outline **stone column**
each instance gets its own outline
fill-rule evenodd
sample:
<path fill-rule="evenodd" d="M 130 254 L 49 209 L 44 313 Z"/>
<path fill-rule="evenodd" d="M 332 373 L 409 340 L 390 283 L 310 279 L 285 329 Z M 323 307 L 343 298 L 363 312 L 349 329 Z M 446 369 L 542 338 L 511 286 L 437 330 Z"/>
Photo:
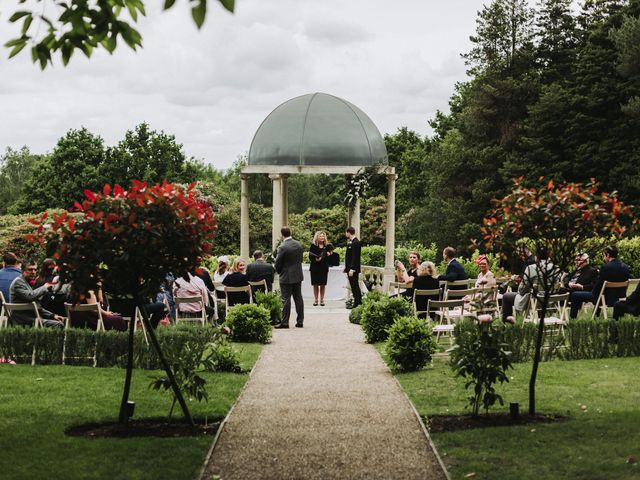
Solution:
<path fill-rule="evenodd" d="M 398 175 L 392 174 L 387 174 L 388 184 L 387 202 L 386 235 L 385 268 L 383 287 L 386 292 L 390 281 L 394 281 L 394 262 L 395 240 L 395 182 Z"/>
<path fill-rule="evenodd" d="M 288 180 L 289 174 L 281 174 L 281 186 L 282 208 L 282 225 L 289 225 L 288 218 Z"/>
<path fill-rule="evenodd" d="M 272 213 L 272 250 L 275 250 L 277 244 L 281 236 L 280 230 L 283 225 L 282 221 L 283 217 L 282 212 L 282 180 L 280 174 L 273 174 L 268 176 L 272 181 L 273 185 L 272 204 L 273 202 Z"/>
<path fill-rule="evenodd" d="M 357 198 L 353 206 L 349 208 L 348 220 L 349 226 L 353 226 L 355 230 L 355 235 L 361 240 L 360 231 L 360 198 Z"/>
<path fill-rule="evenodd" d="M 250 239 L 249 230 L 249 174 L 240 174 L 241 182 L 241 205 L 240 203 L 241 210 L 240 215 L 241 219 L 240 232 L 240 256 L 244 258 L 247 262 L 250 254 L 249 249 L 249 237 Z"/>

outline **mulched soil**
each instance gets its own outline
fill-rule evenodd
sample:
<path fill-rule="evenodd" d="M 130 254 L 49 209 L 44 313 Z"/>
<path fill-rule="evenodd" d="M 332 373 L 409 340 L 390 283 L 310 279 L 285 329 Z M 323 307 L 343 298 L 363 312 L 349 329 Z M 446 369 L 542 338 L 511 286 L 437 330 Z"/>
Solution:
<path fill-rule="evenodd" d="M 423 416 L 422 418 L 429 431 L 433 433 L 451 432 L 456 431 L 480 428 L 513 426 L 543 423 L 551 423 L 569 421 L 569 417 L 556 414 L 540 414 L 533 416 L 523 414 L 516 418 L 511 417 L 510 413 L 493 413 L 488 415 L 484 414 L 474 417 L 469 414 L 465 415 L 440 415 L 427 417 Z"/>
<path fill-rule="evenodd" d="M 136 420 L 130 420 L 127 426 L 123 426 L 116 422 L 90 423 L 68 427 L 65 431 L 65 435 L 96 438 L 165 437 L 206 436 L 215 436 L 223 417 L 209 418 L 206 425 L 204 418 L 196 418 L 194 427 L 176 420 L 171 421 L 164 418 L 152 418 Z"/>

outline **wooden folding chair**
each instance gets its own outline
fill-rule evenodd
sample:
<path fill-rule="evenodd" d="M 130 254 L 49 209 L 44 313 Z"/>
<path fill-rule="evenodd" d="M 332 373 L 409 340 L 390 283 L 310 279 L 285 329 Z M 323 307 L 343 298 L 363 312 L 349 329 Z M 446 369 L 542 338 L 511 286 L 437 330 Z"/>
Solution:
<path fill-rule="evenodd" d="M 227 313 L 228 310 L 232 305 L 229 304 L 229 293 L 241 293 L 243 292 L 248 294 L 249 299 L 249 303 L 252 304 L 253 302 L 252 290 L 250 285 L 246 285 L 248 286 L 234 287 L 224 286 L 225 296 L 225 305 Z"/>
<path fill-rule="evenodd" d="M 596 301 L 594 309 L 592 315 L 592 319 L 595 319 L 599 308 L 602 310 L 604 319 L 608 319 L 608 309 L 610 306 L 606 304 L 606 300 L 605 293 L 607 289 L 614 288 L 624 288 L 625 292 L 629 285 L 629 281 L 618 282 L 604 281 L 600 292 Z"/>
<path fill-rule="evenodd" d="M 441 291 L 438 289 L 414 289 L 413 293 L 412 304 L 415 315 L 418 316 L 423 313 L 427 315 L 427 310 L 417 310 L 417 299 L 420 297 L 427 297 L 427 302 L 435 297 L 439 300 Z"/>
<path fill-rule="evenodd" d="M 200 322 L 202 326 L 206 326 L 207 319 L 205 307 L 202 297 L 199 295 L 194 296 L 176 297 L 174 299 L 176 306 L 176 316 L 175 321 L 176 325 L 181 321 Z M 200 310 L 193 312 L 182 312 L 180 309 L 180 305 L 184 305 L 186 304 L 197 304 Z"/>

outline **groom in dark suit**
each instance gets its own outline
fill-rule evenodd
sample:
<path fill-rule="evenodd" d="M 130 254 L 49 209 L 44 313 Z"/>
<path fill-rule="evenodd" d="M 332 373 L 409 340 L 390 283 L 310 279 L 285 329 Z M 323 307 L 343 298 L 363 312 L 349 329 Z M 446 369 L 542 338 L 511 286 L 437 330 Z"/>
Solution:
<path fill-rule="evenodd" d="M 360 305 L 362 301 L 362 296 L 359 284 L 359 277 L 361 266 L 361 243 L 355 235 L 355 228 L 350 226 L 346 230 L 346 237 L 348 241 L 345 258 L 345 266 L 344 271 L 347 275 L 354 300 L 353 307 L 354 308 Z"/>
<path fill-rule="evenodd" d="M 285 226 L 280 230 L 283 238 L 281 245 L 278 249 L 275 261 L 275 268 L 279 275 L 280 290 L 283 303 L 282 322 L 273 328 L 289 328 L 289 321 L 291 306 L 291 296 L 293 296 L 297 316 L 296 327 L 302 328 L 304 319 L 304 304 L 302 296 L 301 285 L 303 278 L 302 262 L 303 256 L 303 248 L 299 241 L 293 239 L 291 235 L 291 231 L 289 227 Z"/>

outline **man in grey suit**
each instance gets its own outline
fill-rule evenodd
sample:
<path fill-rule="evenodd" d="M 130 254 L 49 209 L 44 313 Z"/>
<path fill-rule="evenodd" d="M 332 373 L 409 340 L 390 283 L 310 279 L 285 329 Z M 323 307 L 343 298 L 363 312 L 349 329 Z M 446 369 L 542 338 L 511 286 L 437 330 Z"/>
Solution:
<path fill-rule="evenodd" d="M 28 282 L 35 280 L 37 276 L 37 264 L 32 261 L 27 261 L 22 266 L 22 275 L 15 278 L 10 287 L 10 303 L 26 303 L 37 302 L 43 297 L 52 289 L 53 284 L 47 283 L 34 290 Z M 43 321 L 43 325 L 47 327 L 64 327 L 63 318 L 43 308 L 38 304 L 38 309 Z M 12 325 L 33 326 L 35 322 L 35 315 L 30 311 L 17 311 L 11 315 L 10 320 Z"/>
<path fill-rule="evenodd" d="M 263 252 L 259 250 L 256 250 L 253 255 L 255 261 L 246 267 L 246 273 L 247 279 L 251 282 L 256 282 L 265 280 L 267 284 L 267 290 L 272 292 L 272 287 L 274 275 L 274 268 L 272 264 L 266 262 L 263 257 Z M 258 288 L 254 288 L 254 292 L 256 289 L 260 290 L 259 286 Z"/>
<path fill-rule="evenodd" d="M 302 262 L 303 256 L 303 248 L 299 241 L 295 240 L 291 237 L 291 229 L 285 225 L 281 230 L 283 241 L 278 249 L 275 261 L 275 268 L 279 275 L 280 290 L 283 303 L 282 322 L 273 328 L 289 328 L 289 321 L 291 306 L 291 296 L 293 296 L 297 316 L 296 327 L 302 328 L 304 319 L 304 304 L 302 296 L 301 285 L 303 278 Z"/>

